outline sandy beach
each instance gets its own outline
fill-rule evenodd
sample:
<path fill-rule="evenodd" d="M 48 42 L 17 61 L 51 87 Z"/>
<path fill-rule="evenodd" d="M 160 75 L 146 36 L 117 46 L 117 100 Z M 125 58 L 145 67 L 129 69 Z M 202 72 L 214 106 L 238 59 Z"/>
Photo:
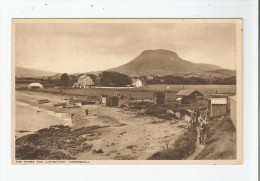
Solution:
<path fill-rule="evenodd" d="M 16 137 L 20 137 L 24 135 L 33 133 L 38 130 L 43 128 L 47 128 L 53 125 L 67 125 L 73 130 L 84 127 L 99 126 L 100 128 L 95 130 L 91 135 L 83 135 L 88 145 L 92 145 L 91 148 L 86 151 L 77 152 L 74 157 L 79 160 L 95 160 L 132 159 L 142 160 L 143 159 L 148 159 L 153 153 L 166 148 L 166 146 L 172 147 L 175 141 L 187 128 L 187 124 L 184 120 L 176 121 L 171 121 L 149 116 L 142 116 L 132 111 L 114 107 L 107 107 L 98 103 L 94 105 L 85 105 L 78 108 L 71 108 L 53 107 L 54 103 L 64 102 L 68 96 L 47 93 L 28 91 L 16 91 Z M 43 104 L 37 104 L 37 99 L 50 99 L 50 102 Z M 70 117 L 71 112 L 76 116 L 72 121 Z M 85 111 L 86 107 L 89 111 L 89 115 L 85 116 Z M 96 153 L 96 150 L 100 150 L 101 149 L 103 153 Z"/>

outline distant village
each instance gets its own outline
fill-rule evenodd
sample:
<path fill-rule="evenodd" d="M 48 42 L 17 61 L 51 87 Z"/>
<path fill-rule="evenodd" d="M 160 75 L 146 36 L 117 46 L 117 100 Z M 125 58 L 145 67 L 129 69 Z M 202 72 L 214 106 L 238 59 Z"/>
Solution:
<path fill-rule="evenodd" d="M 93 86 L 116 87 L 141 87 L 150 84 L 171 84 L 180 85 L 184 84 L 189 85 L 208 85 L 213 84 L 218 85 L 236 85 L 236 76 L 224 77 L 210 77 L 205 78 L 198 76 L 188 75 L 190 74 L 182 75 L 168 75 L 160 74 L 138 75 L 132 75 L 128 76 L 128 75 L 116 72 L 110 72 L 105 71 L 96 75 L 97 74 L 85 73 L 78 73 L 72 74 L 62 73 L 64 74 L 58 73 L 52 76 L 30 77 L 16 77 L 16 82 L 21 83 L 34 82 L 38 82 L 44 84 L 48 87 L 63 86 L 69 87 L 70 86 L 76 88 L 85 88 Z"/>

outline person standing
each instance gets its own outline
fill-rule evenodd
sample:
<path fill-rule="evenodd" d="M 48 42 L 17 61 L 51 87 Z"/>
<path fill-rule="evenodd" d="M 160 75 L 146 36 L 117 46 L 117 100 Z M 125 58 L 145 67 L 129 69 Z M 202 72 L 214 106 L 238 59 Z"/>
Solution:
<path fill-rule="evenodd" d="M 205 144 L 205 138 L 207 126 L 203 121 L 200 126 L 200 132 L 199 130 L 200 134 L 200 137 L 199 138 L 200 144 Z"/>
<path fill-rule="evenodd" d="M 86 116 L 87 116 L 89 112 L 87 108 L 86 108 L 85 112 Z"/>

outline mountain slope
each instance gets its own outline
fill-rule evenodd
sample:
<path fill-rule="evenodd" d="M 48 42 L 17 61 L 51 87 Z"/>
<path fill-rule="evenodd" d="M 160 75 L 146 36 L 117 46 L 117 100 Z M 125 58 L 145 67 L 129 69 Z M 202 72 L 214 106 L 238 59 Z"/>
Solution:
<path fill-rule="evenodd" d="M 34 77 L 49 76 L 57 74 L 54 72 L 47 71 L 35 69 L 28 68 L 17 66 L 15 68 L 15 76 L 18 77 Z"/>
<path fill-rule="evenodd" d="M 170 74 L 187 73 L 196 72 L 209 71 L 213 70 L 222 69 L 222 68 L 214 65 L 206 64 L 198 64 L 190 62 L 186 60 L 181 59 L 176 53 L 168 50 L 164 50 L 160 49 L 158 50 L 146 50 L 144 51 L 132 61 L 124 65 L 111 69 L 109 70 L 114 71 L 115 71 L 123 73 L 130 75 L 136 75 L 159 74 Z"/>
<path fill-rule="evenodd" d="M 209 78 L 226 78 L 234 76 L 236 76 L 236 72 L 235 70 L 221 69 L 216 69 L 218 70 L 207 71 L 201 72 L 197 72 L 191 73 L 185 76 L 186 77 L 192 77 Z"/>

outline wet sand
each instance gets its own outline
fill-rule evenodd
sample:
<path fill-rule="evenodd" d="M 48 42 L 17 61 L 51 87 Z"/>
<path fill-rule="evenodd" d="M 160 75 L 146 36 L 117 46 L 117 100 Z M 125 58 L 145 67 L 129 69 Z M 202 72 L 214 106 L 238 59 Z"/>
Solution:
<path fill-rule="evenodd" d="M 57 123 L 62 124 L 68 124 L 68 118 L 71 113 L 75 114 L 75 118 L 72 122 L 71 128 L 74 129 L 83 127 L 87 127 L 95 125 L 106 127 L 95 130 L 98 136 L 88 141 L 88 144 L 93 144 L 92 150 L 89 151 L 78 153 L 75 157 L 80 160 L 104 160 L 133 159 L 140 160 L 149 158 L 154 153 L 166 148 L 166 143 L 170 147 L 174 144 L 175 140 L 185 131 L 187 124 L 185 121 L 169 121 L 151 116 L 140 117 L 137 113 L 120 108 L 113 108 L 98 104 L 94 105 L 88 105 L 77 108 L 66 109 L 59 107 L 53 107 L 53 103 L 61 102 L 68 97 L 46 93 L 20 91 L 16 91 L 16 131 L 23 129 L 24 130 L 34 131 Z M 51 101 L 50 103 L 42 104 L 37 104 L 36 101 L 43 98 Z M 95 153 L 93 150 L 98 150 L 102 149 L 104 153 Z M 85 116 L 85 111 L 86 107 L 89 111 L 89 115 Z M 17 131 L 17 136 L 22 136 Z M 28 104 L 22 106 L 20 106 L 24 103 Z M 39 108 L 40 112 L 36 113 Z"/>

